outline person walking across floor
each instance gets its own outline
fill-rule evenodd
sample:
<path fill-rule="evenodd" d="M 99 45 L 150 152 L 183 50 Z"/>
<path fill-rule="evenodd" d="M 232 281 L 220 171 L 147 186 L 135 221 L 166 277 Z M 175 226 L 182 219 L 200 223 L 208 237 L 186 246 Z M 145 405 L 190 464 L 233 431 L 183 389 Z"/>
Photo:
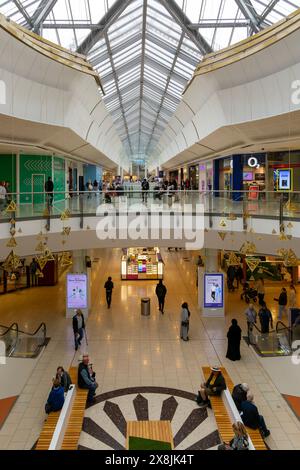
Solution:
<path fill-rule="evenodd" d="M 96 381 L 96 375 L 90 363 L 89 355 L 85 353 L 82 357 L 82 361 L 79 363 L 78 370 L 78 387 L 82 389 L 87 389 L 89 390 L 87 398 L 87 402 L 90 404 L 93 403 L 95 394 L 98 387 L 98 383 Z"/>
<path fill-rule="evenodd" d="M 75 344 L 75 350 L 77 351 L 79 346 L 81 346 L 81 342 L 84 334 L 85 325 L 85 321 L 84 316 L 81 310 L 77 308 L 76 313 L 73 317 L 73 328 Z"/>
<path fill-rule="evenodd" d="M 163 283 L 162 280 L 159 280 L 159 282 L 156 287 L 156 294 L 158 299 L 159 307 L 159 311 L 163 314 L 164 314 L 164 310 L 165 298 L 167 292 L 167 288 L 166 287 Z"/>
<path fill-rule="evenodd" d="M 239 264 L 235 269 L 235 277 L 237 285 L 237 289 L 239 289 L 240 284 L 242 284 L 243 283 L 244 273 L 241 265 Z"/>
<path fill-rule="evenodd" d="M 31 281 L 31 287 L 33 287 L 37 286 L 38 282 L 38 278 L 36 274 L 38 269 L 38 264 L 35 258 L 33 258 L 29 266 L 30 275 Z"/>
<path fill-rule="evenodd" d="M 257 313 L 252 303 L 251 302 L 245 312 L 246 319 L 247 323 L 247 331 L 249 343 L 251 343 L 251 336 L 253 331 L 253 327 L 257 320 Z"/>
<path fill-rule="evenodd" d="M 275 298 L 274 300 L 278 302 L 279 307 L 278 312 L 278 320 L 282 320 L 282 317 L 284 313 L 287 313 L 287 305 L 288 301 L 286 288 L 283 287 L 280 294 L 278 299 Z"/>
<path fill-rule="evenodd" d="M 148 193 L 150 187 L 149 184 L 148 180 L 145 177 L 142 182 L 142 201 L 143 203 L 147 203 Z"/>
<path fill-rule="evenodd" d="M 228 267 L 227 272 L 227 283 L 228 291 L 230 292 L 234 292 L 234 287 L 235 271 L 235 267 L 231 265 L 231 266 Z"/>
<path fill-rule="evenodd" d="M 241 358 L 240 352 L 241 332 L 241 328 L 240 328 L 236 319 L 232 319 L 232 324 L 229 329 L 227 335 L 228 341 L 228 345 L 226 357 L 232 361 L 240 360 Z"/>
<path fill-rule="evenodd" d="M 263 438 L 269 437 L 270 432 L 267 428 L 265 421 L 262 415 L 259 414 L 257 406 L 253 403 L 254 397 L 252 392 L 248 391 L 247 394 L 247 400 L 241 403 L 241 417 L 245 426 L 255 430 L 259 429 L 261 433 Z"/>
<path fill-rule="evenodd" d="M 109 309 L 111 305 L 112 297 L 112 293 L 114 286 L 113 282 L 112 281 L 112 277 L 111 279 L 110 275 L 105 283 L 104 287 L 106 291 L 106 296 L 107 308 Z"/>
<path fill-rule="evenodd" d="M 256 286 L 259 301 L 259 305 L 262 306 L 263 301 L 264 303 L 265 291 L 264 280 L 261 276 L 257 281 Z"/>
<path fill-rule="evenodd" d="M 263 304 L 260 310 L 259 311 L 259 318 L 261 326 L 261 332 L 264 334 L 269 333 L 270 324 L 272 329 L 273 329 L 273 320 L 272 315 L 265 302 L 263 302 Z"/>
<path fill-rule="evenodd" d="M 189 325 L 190 313 L 187 302 L 184 302 L 182 305 L 180 319 L 181 323 L 180 324 L 180 338 L 184 341 L 188 341 L 189 339 L 188 335 L 189 329 Z"/>
<path fill-rule="evenodd" d="M 48 179 L 45 184 L 45 189 L 47 206 L 49 205 L 51 208 L 53 204 L 53 196 L 54 188 L 54 184 L 51 177 L 49 175 Z"/>

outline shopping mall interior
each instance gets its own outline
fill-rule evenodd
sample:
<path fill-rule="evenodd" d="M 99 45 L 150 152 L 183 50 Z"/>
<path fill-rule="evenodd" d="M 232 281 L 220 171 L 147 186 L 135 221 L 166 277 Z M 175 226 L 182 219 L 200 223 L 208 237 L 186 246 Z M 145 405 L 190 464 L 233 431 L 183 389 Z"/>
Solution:
<path fill-rule="evenodd" d="M 191 452 L 210 450 L 248 450 L 257 451 L 300 450 L 300 155 L 300 0 L 0 0 L 0 450 L 27 450 L 37 456 L 48 450 L 122 451 Z"/>

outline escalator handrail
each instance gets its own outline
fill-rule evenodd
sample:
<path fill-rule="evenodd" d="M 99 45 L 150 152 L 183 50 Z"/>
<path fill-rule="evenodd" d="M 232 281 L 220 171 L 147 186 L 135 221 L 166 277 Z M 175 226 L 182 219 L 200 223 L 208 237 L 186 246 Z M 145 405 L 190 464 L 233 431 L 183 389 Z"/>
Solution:
<path fill-rule="evenodd" d="M 290 333 L 292 330 L 292 329 L 286 325 L 281 321 L 279 321 L 281 320 L 277 321 L 276 326 L 276 331 L 278 334 L 278 329 L 280 328 L 278 328 L 280 324 L 283 325 L 284 328 L 281 329 L 285 329 L 289 331 Z"/>
<path fill-rule="evenodd" d="M 0 333 L 0 337 L 6 336 L 5 335 L 9 332 L 7 331 L 12 330 L 17 331 L 18 334 L 20 330 L 19 331 L 18 323 L 15 322 L 13 323 L 8 327 L 3 325 L 0 325 L 1 328 L 6 328 L 6 331 L 4 333 Z"/>
<path fill-rule="evenodd" d="M 260 334 L 265 334 L 274 333 L 276 330 L 275 329 L 271 330 L 269 330 L 269 333 L 262 333 L 262 332 L 259 328 L 255 323 L 252 324 Z"/>
<path fill-rule="evenodd" d="M 30 336 L 35 336 L 40 329 L 43 328 L 44 328 L 45 334 L 46 336 L 46 325 L 43 321 L 36 330 L 32 333 L 31 333 L 24 331 L 20 330 L 18 325 L 15 321 L 10 327 L 3 326 L 5 325 L 0 325 L 1 328 L 7 328 L 7 332 L 9 329 L 15 329 L 20 333 Z M 14 328 L 12 327 L 16 325 L 16 328 Z M 0 334 L 1 337 L 3 335 L 1 334 Z M 6 333 L 6 332 L 4 333 L 5 335 Z"/>

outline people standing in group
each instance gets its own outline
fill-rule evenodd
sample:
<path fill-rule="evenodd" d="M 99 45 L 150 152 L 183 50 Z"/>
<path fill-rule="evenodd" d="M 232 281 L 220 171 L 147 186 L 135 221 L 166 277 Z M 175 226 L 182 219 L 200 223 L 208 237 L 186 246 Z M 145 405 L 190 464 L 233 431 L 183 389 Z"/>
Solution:
<path fill-rule="evenodd" d="M 85 326 L 85 321 L 84 316 L 81 310 L 77 308 L 76 313 L 73 317 L 73 327 L 75 346 L 75 350 L 77 351 L 79 346 L 81 346 L 81 342 L 83 338 Z"/>
<path fill-rule="evenodd" d="M 60 384 L 64 389 L 64 393 L 68 392 L 69 389 L 71 384 L 72 383 L 71 378 L 68 372 L 64 370 L 65 369 L 61 366 L 60 365 L 57 369 L 56 378 L 60 380 Z"/>
<path fill-rule="evenodd" d="M 254 324 L 256 324 L 257 318 L 257 313 L 252 303 L 251 302 L 245 312 L 247 324 L 247 328 L 248 336 L 249 343 L 251 343 L 251 337 L 253 330 Z"/>
<path fill-rule="evenodd" d="M 163 314 L 164 314 L 164 310 L 165 298 L 167 292 L 167 288 L 166 287 L 160 279 L 156 287 L 156 294 L 158 299 L 159 307 L 159 311 Z"/>
<path fill-rule="evenodd" d="M 293 283 L 291 285 L 290 283 L 289 294 L 289 308 L 296 308 L 297 306 L 297 292 L 295 287 Z"/>
<path fill-rule="evenodd" d="M 0 213 L 3 210 L 6 204 L 6 192 L 5 183 L 2 181 L 0 181 Z"/>
<path fill-rule="evenodd" d="M 112 298 L 112 290 L 113 292 L 114 285 L 112 281 L 112 277 L 110 275 L 104 285 L 104 287 L 106 291 L 106 296 L 107 308 L 110 309 Z"/>
<path fill-rule="evenodd" d="M 94 397 L 96 393 L 96 389 L 98 388 L 98 384 L 96 381 L 96 375 L 90 363 L 89 355 L 85 353 L 82 357 L 82 361 L 79 363 L 78 370 L 78 387 L 82 389 L 89 389 L 87 399 L 88 404 L 94 403 Z"/>
<path fill-rule="evenodd" d="M 182 304 L 181 310 L 180 321 L 180 338 L 184 341 L 188 341 L 189 339 L 188 332 L 189 334 L 189 327 L 190 313 L 187 301 Z"/>
<path fill-rule="evenodd" d="M 261 433 L 263 438 L 269 437 L 270 432 L 267 428 L 265 421 L 262 415 L 259 414 L 257 406 L 253 403 L 254 397 L 251 391 L 247 391 L 247 399 L 241 403 L 241 417 L 245 426 L 255 430 L 259 429 Z"/>
<path fill-rule="evenodd" d="M 62 409 L 64 402 L 65 399 L 64 394 L 64 389 L 60 382 L 59 378 L 55 378 L 53 381 L 53 385 L 47 400 L 45 407 L 45 412 L 48 414 L 52 412 L 60 411 Z"/>
<path fill-rule="evenodd" d="M 278 299 L 273 299 L 278 302 L 278 307 L 279 305 L 278 312 L 278 320 L 281 320 L 283 316 L 284 312 L 286 315 L 287 311 L 287 306 L 288 300 L 286 288 L 283 287 L 280 294 Z"/>
<path fill-rule="evenodd" d="M 148 180 L 145 177 L 142 182 L 142 201 L 143 203 L 147 203 L 148 193 L 150 188 Z"/>
<path fill-rule="evenodd" d="M 216 366 L 211 368 L 211 373 L 207 381 L 201 384 L 196 400 L 199 406 L 210 406 L 210 402 L 209 397 L 212 396 L 221 396 L 222 391 L 226 389 L 226 383 L 221 371 L 220 367 Z"/>
<path fill-rule="evenodd" d="M 47 205 L 49 205 L 51 208 L 53 204 L 54 184 L 51 177 L 49 175 L 48 179 L 45 184 L 45 189 Z"/>
<path fill-rule="evenodd" d="M 261 276 L 257 281 L 256 283 L 256 287 L 259 301 L 259 304 L 261 307 L 264 301 L 265 293 L 265 289 L 264 280 Z"/>
<path fill-rule="evenodd" d="M 34 287 L 38 285 L 38 275 L 37 277 L 38 264 L 35 258 L 32 258 L 32 260 L 29 266 L 30 275 L 31 283 L 31 287 Z"/>
<path fill-rule="evenodd" d="M 95 196 L 97 197 L 98 189 L 98 183 L 96 179 L 95 179 L 93 183 L 93 191 L 95 192 Z"/>
<path fill-rule="evenodd" d="M 259 312 L 259 317 L 261 328 L 261 332 L 265 334 L 265 333 L 269 333 L 270 324 L 272 329 L 273 329 L 273 320 L 272 315 L 265 302 L 263 302 L 263 304 L 260 309 Z"/>
<path fill-rule="evenodd" d="M 241 358 L 240 350 L 241 334 L 241 328 L 240 328 L 236 319 L 232 319 L 231 325 L 228 331 L 227 335 L 228 341 L 228 345 L 226 357 L 232 361 L 240 360 Z"/>

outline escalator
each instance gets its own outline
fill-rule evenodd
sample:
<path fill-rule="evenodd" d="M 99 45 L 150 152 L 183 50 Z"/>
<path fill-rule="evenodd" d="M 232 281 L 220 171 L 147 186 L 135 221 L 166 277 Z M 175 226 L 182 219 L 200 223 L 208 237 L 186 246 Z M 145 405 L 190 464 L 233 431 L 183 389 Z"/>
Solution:
<path fill-rule="evenodd" d="M 41 323 L 34 333 L 25 332 L 19 329 L 18 323 L 14 323 L 8 327 L 0 324 L 0 341 L 4 346 L 5 353 L 6 357 L 23 358 L 36 358 L 40 353 L 43 347 L 47 345 L 48 339 L 46 336 L 46 327 L 45 323 Z"/>
<path fill-rule="evenodd" d="M 255 325 L 253 331 L 248 335 L 247 342 L 253 346 L 258 355 L 262 357 L 276 357 L 291 356 L 293 353 L 293 342 L 300 339 L 300 331 L 299 327 L 289 327 L 281 321 L 277 321 L 276 328 L 268 333 L 262 333 L 260 329 Z"/>

